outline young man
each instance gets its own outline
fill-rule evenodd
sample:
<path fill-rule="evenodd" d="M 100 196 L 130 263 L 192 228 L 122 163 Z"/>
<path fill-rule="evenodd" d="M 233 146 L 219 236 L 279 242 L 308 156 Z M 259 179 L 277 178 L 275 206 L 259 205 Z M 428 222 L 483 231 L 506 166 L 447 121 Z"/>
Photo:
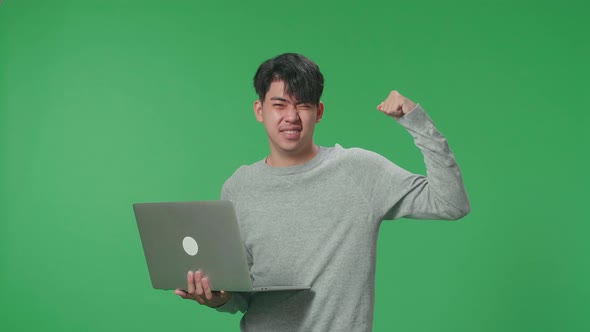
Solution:
<path fill-rule="evenodd" d="M 224 183 L 221 198 L 231 200 L 235 205 L 254 284 L 295 285 L 311 285 L 311 290 L 282 292 L 246 293 L 211 292 L 207 278 L 198 271 L 187 275 L 188 293 L 177 289 L 176 294 L 224 312 L 244 312 L 241 324 L 241 331 L 372 331 L 377 234 L 381 221 L 400 218 L 457 220 L 469 213 L 470 207 L 459 168 L 445 138 L 438 131 L 421 106 L 394 91 L 376 108 L 408 130 L 423 153 L 428 176 L 411 174 L 378 154 L 358 148 L 345 149 L 340 146 L 320 147 L 314 144 L 313 135 L 315 126 L 322 118 L 324 106 L 320 99 L 323 89 L 323 77 L 317 65 L 303 55 L 286 53 L 264 62 L 259 68 L 254 78 L 254 85 L 259 98 L 254 104 L 255 117 L 266 129 L 270 147 L 269 156 L 251 165 L 241 167 Z"/>

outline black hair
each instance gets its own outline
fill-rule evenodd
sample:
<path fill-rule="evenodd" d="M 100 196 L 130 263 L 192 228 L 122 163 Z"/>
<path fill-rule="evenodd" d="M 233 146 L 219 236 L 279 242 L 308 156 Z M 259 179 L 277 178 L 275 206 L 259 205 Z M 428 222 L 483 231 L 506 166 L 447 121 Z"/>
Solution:
<path fill-rule="evenodd" d="M 311 103 L 318 105 L 323 91 L 324 83 L 324 79 L 317 64 L 308 58 L 300 54 L 292 53 L 284 53 L 268 60 L 261 64 L 254 77 L 254 86 L 261 102 L 263 102 L 272 82 L 277 81 L 283 81 L 285 85 L 285 90 L 287 94 L 294 97 L 298 103 Z"/>

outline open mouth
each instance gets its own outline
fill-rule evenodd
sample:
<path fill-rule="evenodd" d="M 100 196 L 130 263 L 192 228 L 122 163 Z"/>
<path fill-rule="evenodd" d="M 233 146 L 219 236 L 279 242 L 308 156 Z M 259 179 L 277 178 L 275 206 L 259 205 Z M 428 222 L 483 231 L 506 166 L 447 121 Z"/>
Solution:
<path fill-rule="evenodd" d="M 295 139 L 299 138 L 301 131 L 301 129 L 295 128 L 291 129 L 284 130 L 286 129 L 284 129 L 280 131 L 287 139 Z"/>

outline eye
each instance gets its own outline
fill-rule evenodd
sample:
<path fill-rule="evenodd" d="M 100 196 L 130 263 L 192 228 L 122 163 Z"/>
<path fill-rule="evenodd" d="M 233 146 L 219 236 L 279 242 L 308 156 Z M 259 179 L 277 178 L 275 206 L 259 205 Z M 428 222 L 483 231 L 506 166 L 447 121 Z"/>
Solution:
<path fill-rule="evenodd" d="M 273 104 L 273 107 L 281 109 L 285 108 L 285 104 Z"/>

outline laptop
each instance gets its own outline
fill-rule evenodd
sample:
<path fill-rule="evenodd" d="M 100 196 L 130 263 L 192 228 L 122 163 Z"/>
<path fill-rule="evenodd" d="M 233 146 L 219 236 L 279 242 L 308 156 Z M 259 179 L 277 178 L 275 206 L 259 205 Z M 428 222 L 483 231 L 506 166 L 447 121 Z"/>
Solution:
<path fill-rule="evenodd" d="M 155 289 L 173 290 L 174 289 L 187 289 L 187 272 L 200 270 L 208 278 L 212 290 L 243 292 L 298 290 L 310 289 L 310 286 L 277 285 L 253 286 L 240 233 L 236 214 L 232 202 L 224 200 L 216 201 L 169 202 L 155 203 L 135 203 L 133 207 L 149 272 L 152 285 Z"/>

